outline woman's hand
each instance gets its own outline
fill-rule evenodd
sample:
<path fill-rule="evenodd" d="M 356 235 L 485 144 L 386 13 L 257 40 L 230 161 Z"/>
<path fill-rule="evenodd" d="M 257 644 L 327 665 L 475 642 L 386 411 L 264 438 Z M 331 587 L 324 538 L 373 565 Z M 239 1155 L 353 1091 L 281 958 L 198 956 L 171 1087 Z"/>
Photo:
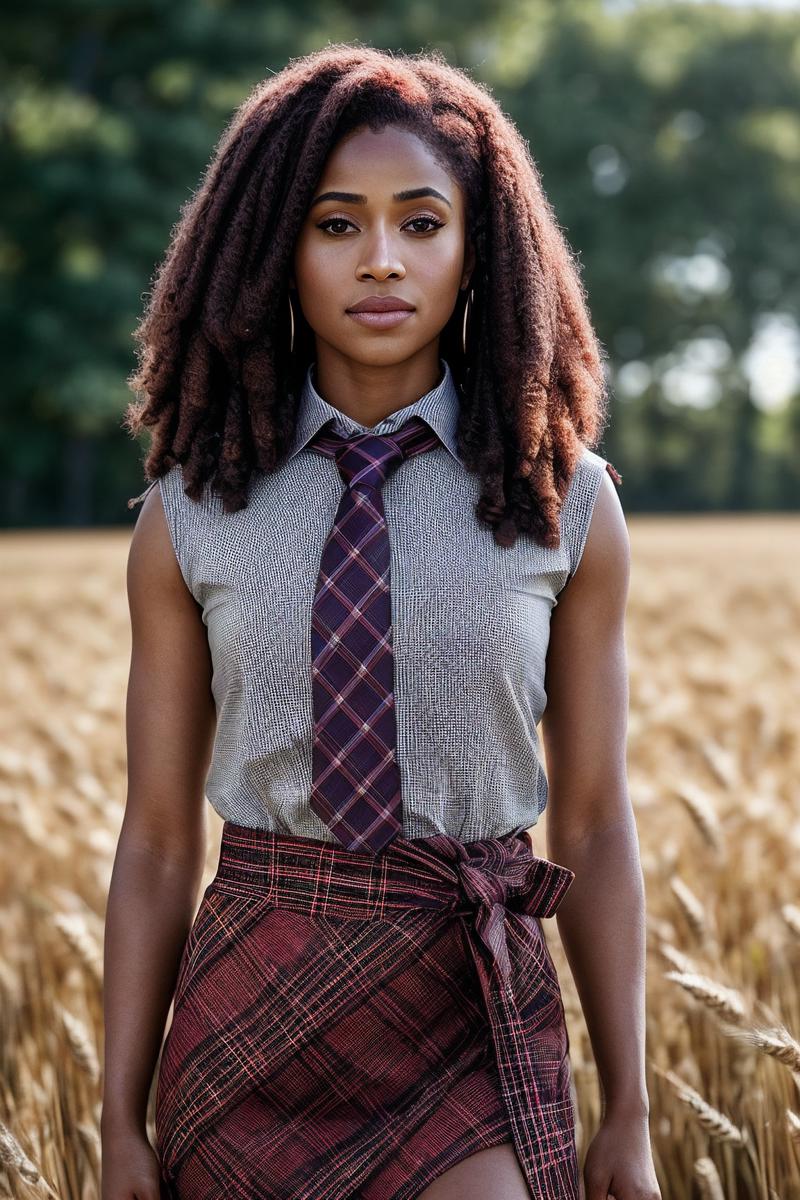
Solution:
<path fill-rule="evenodd" d="M 127 1130 L 122 1132 L 110 1131 L 102 1133 L 101 1200 L 159 1200 L 162 1195 L 161 1174 L 159 1160 L 146 1135 L 138 1130 Z"/>
<path fill-rule="evenodd" d="M 657 1181 L 652 1156 L 647 1117 L 643 1115 L 606 1115 L 588 1148 L 584 1165 L 584 1178 L 586 1190 L 586 1200 L 636 1200 L 661 1200 L 661 1193 Z"/>

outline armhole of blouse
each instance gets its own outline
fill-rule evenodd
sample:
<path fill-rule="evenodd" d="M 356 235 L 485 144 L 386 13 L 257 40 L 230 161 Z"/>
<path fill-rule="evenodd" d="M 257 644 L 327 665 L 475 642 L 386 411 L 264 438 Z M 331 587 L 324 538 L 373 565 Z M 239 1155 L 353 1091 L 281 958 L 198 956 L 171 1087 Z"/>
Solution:
<path fill-rule="evenodd" d="M 183 493 L 182 475 L 178 467 L 174 467 L 158 480 L 162 503 L 170 538 L 181 573 L 189 591 L 193 593 L 193 577 L 190 551 L 191 545 L 187 520 L 187 505 L 194 503 Z"/>
<path fill-rule="evenodd" d="M 570 511 L 570 528 L 568 532 L 570 555 L 570 566 L 569 579 L 574 577 L 583 555 L 595 506 L 608 466 L 607 461 L 596 453 L 586 450 L 576 470 L 575 485 L 576 489 Z"/>

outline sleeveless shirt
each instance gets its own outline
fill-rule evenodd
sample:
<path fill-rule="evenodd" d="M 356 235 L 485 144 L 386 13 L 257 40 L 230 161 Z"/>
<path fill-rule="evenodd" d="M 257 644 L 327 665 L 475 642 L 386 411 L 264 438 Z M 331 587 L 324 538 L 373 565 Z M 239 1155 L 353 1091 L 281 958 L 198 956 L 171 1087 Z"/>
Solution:
<path fill-rule="evenodd" d="M 480 481 L 463 466 L 457 447 L 460 394 L 447 362 L 441 357 L 442 380 L 427 394 L 369 428 L 376 434 L 390 433 L 417 414 L 439 435 L 441 445 L 403 462 L 386 480 L 382 492 L 389 536 L 397 743 L 405 838 L 446 833 L 465 842 L 532 828 L 547 803 L 547 785 L 537 727 L 546 706 L 544 679 L 551 613 L 582 554 L 607 461 L 585 446 L 560 512 L 561 546 L 548 550 L 523 533 L 513 548 L 501 548 L 474 516 Z M 204 793 L 219 816 L 237 824 L 335 842 L 335 836 L 309 805 L 312 777 L 313 718 L 310 631 L 313 599 L 322 551 L 345 486 L 334 460 L 305 447 L 316 431 L 328 422 L 343 436 L 368 430 L 319 396 L 312 363 L 304 380 L 291 447 L 277 472 L 253 472 L 246 508 L 227 514 L 208 484 L 198 503 L 185 496 L 180 465 L 158 479 L 172 544 L 186 585 L 201 608 L 209 643 L 217 726 Z"/>

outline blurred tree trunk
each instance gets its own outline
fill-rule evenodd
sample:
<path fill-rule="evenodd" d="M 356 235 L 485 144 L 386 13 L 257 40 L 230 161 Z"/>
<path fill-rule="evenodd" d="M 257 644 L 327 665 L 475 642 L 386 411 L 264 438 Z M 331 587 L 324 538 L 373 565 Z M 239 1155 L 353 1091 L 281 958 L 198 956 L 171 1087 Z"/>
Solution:
<path fill-rule="evenodd" d="M 63 469 L 64 492 L 62 509 L 65 523 L 69 525 L 81 526 L 90 524 L 93 516 L 93 484 L 96 446 L 93 438 L 77 434 L 73 434 L 68 437 L 64 448 Z"/>

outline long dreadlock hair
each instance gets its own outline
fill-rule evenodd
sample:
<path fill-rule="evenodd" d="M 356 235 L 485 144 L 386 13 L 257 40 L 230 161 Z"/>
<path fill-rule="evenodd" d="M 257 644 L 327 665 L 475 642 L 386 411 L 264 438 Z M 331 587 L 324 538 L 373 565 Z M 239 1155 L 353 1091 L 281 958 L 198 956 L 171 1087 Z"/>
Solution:
<path fill-rule="evenodd" d="M 446 61 L 441 53 L 397 54 L 355 43 L 337 43 L 291 60 L 283 70 L 257 85 L 231 118 L 195 193 L 183 206 L 164 259 L 156 271 L 143 318 L 134 332 L 139 365 L 127 384 L 139 397 L 126 408 L 122 424 L 135 436 L 150 426 L 153 432 L 143 471 L 152 482 L 180 462 L 187 496 L 198 501 L 208 481 L 228 512 L 245 507 L 252 471 L 273 472 L 281 465 L 293 431 L 300 389 L 315 348 L 313 332 L 297 310 L 293 353 L 289 352 L 288 282 L 295 242 L 327 157 L 340 138 L 356 128 L 398 124 L 418 134 L 465 191 L 467 235 L 476 249 L 466 355 L 461 340 L 463 309 L 460 300 L 440 336 L 439 353 L 448 361 L 460 392 L 459 448 L 468 469 L 482 480 L 475 514 L 502 546 L 512 546 L 522 531 L 546 547 L 559 547 L 559 512 L 583 446 L 596 447 L 609 414 L 603 350 L 592 327 L 577 260 L 560 229 L 525 141 L 486 88 Z"/>

